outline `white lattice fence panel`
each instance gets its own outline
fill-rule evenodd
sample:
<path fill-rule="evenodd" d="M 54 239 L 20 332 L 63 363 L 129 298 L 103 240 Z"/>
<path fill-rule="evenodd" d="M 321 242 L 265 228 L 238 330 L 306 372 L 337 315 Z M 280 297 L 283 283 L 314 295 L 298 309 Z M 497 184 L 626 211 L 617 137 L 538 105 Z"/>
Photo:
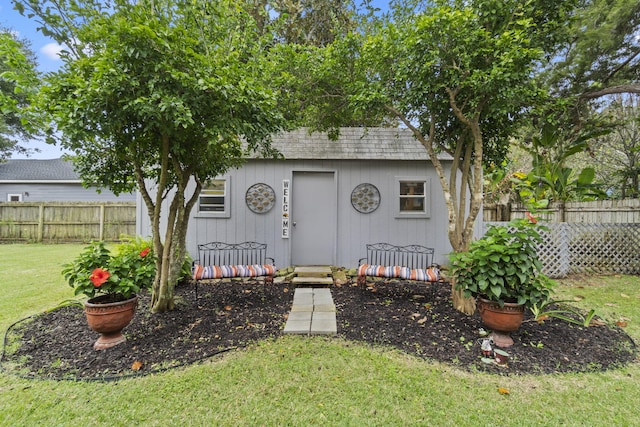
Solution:
<path fill-rule="evenodd" d="M 566 224 L 568 230 L 571 258 L 571 272 L 578 273 L 598 273 L 602 272 L 609 273 L 636 274 L 640 273 L 640 224 L 575 224 Z"/>
<path fill-rule="evenodd" d="M 540 233 L 544 242 L 538 246 L 539 256 L 543 265 L 543 272 L 553 278 L 561 278 L 570 273 L 601 273 L 640 274 L 640 224 L 605 224 L 558 223 L 544 225 L 549 229 Z M 485 229 L 491 225 L 500 225 L 504 226 L 508 223 L 485 223 Z"/>
<path fill-rule="evenodd" d="M 544 224 L 548 231 L 541 231 L 542 243 L 538 245 L 538 255 L 543 265 L 543 272 L 551 278 L 561 278 L 566 276 L 571 270 L 571 254 L 569 242 L 567 235 L 566 224 L 559 224 Z"/>

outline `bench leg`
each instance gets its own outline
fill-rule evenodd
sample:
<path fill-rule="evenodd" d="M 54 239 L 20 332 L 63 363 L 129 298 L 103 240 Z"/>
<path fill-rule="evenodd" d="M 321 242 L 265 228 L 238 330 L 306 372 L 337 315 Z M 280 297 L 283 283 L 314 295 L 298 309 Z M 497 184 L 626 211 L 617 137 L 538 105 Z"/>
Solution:
<path fill-rule="evenodd" d="M 363 288 L 366 288 L 366 276 L 357 276 L 357 285 Z"/>
<path fill-rule="evenodd" d="M 266 289 L 267 284 L 268 285 L 272 285 L 274 280 L 274 277 L 272 276 L 266 276 L 263 282 L 263 293 Z"/>

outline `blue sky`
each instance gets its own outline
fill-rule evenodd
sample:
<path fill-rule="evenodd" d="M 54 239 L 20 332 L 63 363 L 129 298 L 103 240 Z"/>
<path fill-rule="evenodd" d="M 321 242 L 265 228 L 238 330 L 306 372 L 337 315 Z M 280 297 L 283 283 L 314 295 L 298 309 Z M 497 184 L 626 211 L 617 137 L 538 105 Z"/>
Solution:
<path fill-rule="evenodd" d="M 0 0 L 0 26 L 15 31 L 21 38 L 29 40 L 32 43 L 31 48 L 37 56 L 40 70 L 44 72 L 56 70 L 60 65 L 60 61 L 56 54 L 60 51 L 59 45 L 51 39 L 46 38 L 40 33 L 36 29 L 38 25 L 35 21 L 22 16 L 18 12 L 13 9 L 13 3 L 9 0 Z"/>
<path fill-rule="evenodd" d="M 30 41 L 32 51 L 36 54 L 39 70 L 44 73 L 57 70 L 61 66 L 61 61 L 57 55 L 61 48 L 55 41 L 42 35 L 37 29 L 38 25 L 34 20 L 24 17 L 14 10 L 11 0 L 0 0 L 0 27 L 7 28 L 17 33 L 19 37 Z M 44 159 L 57 158 L 61 156 L 62 152 L 58 147 L 53 146 L 40 142 L 31 142 L 24 144 L 32 148 L 38 148 L 42 152 L 33 154 L 28 158 Z M 370 3 L 376 7 L 386 10 L 388 8 L 389 0 L 374 0 Z M 15 155 L 11 158 L 25 158 L 27 157 Z"/>
<path fill-rule="evenodd" d="M 31 41 L 31 49 L 37 55 L 38 67 L 40 71 L 45 72 L 54 71 L 60 67 L 61 61 L 57 55 L 60 49 L 59 45 L 53 40 L 43 36 L 37 29 L 38 23 L 23 16 L 13 9 L 13 3 L 9 0 L 0 0 L 0 26 L 11 30 L 17 33 L 19 38 Z M 22 144 L 30 148 L 37 148 L 42 152 L 34 153 L 28 157 L 16 154 L 12 155 L 12 159 L 22 159 L 26 158 L 43 159 L 59 158 L 64 152 L 58 147 L 37 141 L 30 141 Z"/>

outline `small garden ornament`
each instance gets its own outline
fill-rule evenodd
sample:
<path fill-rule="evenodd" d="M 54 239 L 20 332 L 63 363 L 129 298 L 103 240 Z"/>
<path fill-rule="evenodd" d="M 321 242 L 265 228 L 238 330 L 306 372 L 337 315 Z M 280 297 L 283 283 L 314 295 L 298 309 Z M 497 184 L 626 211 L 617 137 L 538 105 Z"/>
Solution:
<path fill-rule="evenodd" d="M 129 241 L 118 246 L 114 255 L 106 248 L 104 242 L 91 242 L 76 260 L 63 266 L 63 275 L 77 295 L 84 294 L 89 298 L 84 304 L 85 315 L 90 328 L 101 334 L 93 347 L 98 350 L 106 349 L 126 341 L 121 329 L 128 325 L 134 316 L 138 301 L 137 294 L 140 290 L 151 286 L 155 276 L 155 261 L 147 242 L 141 239 Z"/>

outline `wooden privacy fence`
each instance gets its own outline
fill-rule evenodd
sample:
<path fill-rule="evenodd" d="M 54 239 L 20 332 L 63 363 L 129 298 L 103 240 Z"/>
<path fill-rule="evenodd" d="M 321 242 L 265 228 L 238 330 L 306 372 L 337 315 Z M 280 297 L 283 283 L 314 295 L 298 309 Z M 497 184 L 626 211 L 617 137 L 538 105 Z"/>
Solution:
<path fill-rule="evenodd" d="M 564 222 L 573 223 L 640 223 L 640 199 L 624 199 L 622 200 L 603 200 L 588 202 L 576 202 L 554 203 L 543 213 L 535 213 L 547 222 L 558 223 Z M 527 210 L 522 204 L 486 204 L 483 209 L 483 218 L 484 222 L 508 221 L 512 219 L 524 217 Z"/>
<path fill-rule="evenodd" d="M 122 234 L 134 235 L 136 230 L 136 206 L 135 202 L 0 202 L 0 242 L 85 242 L 93 240 L 118 241 Z"/>
<path fill-rule="evenodd" d="M 633 224 L 579 223 L 550 223 L 544 225 L 550 230 L 540 232 L 544 242 L 538 246 L 538 254 L 543 265 L 543 272 L 553 278 L 561 278 L 573 273 L 604 274 L 640 274 L 640 223 Z M 491 225 L 506 226 L 505 222 L 498 223 L 485 223 L 485 229 Z"/>

